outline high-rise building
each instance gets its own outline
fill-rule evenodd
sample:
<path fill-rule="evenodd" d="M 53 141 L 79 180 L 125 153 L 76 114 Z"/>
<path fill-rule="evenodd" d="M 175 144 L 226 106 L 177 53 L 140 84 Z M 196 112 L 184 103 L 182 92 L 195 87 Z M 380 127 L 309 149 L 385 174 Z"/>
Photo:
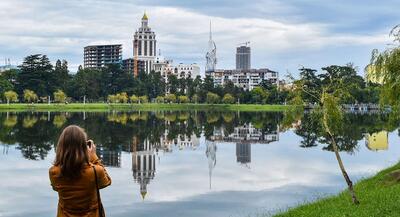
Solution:
<path fill-rule="evenodd" d="M 208 46 L 208 50 L 206 54 L 206 66 L 205 70 L 206 74 L 212 72 L 216 69 L 217 59 L 216 53 L 217 51 L 216 45 L 212 38 L 211 24 L 211 20 L 210 23 L 210 29 Z"/>
<path fill-rule="evenodd" d="M 236 52 L 236 69 L 239 70 L 247 70 L 251 69 L 251 50 L 249 46 L 248 47 L 246 42 L 246 45 L 237 47 Z"/>
<path fill-rule="evenodd" d="M 100 45 L 86 46 L 84 49 L 84 67 L 87 68 L 99 68 L 104 67 L 109 64 L 121 64 L 122 62 L 122 45 L 120 44 L 115 44 L 113 45 Z"/>
<path fill-rule="evenodd" d="M 146 13 L 144 13 L 141 23 L 141 27 L 136 31 L 134 35 L 133 48 L 133 52 L 134 57 L 137 56 L 138 61 L 143 61 L 144 63 L 144 71 L 149 74 L 152 69 L 152 65 L 156 57 L 156 45 L 157 43 L 156 38 L 156 34 L 151 29 L 148 25 L 148 17 Z"/>

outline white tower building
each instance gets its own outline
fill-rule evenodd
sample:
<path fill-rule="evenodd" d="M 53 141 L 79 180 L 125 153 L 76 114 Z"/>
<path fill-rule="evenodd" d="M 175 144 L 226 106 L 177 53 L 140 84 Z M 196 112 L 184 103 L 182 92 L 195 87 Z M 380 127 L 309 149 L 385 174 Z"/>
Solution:
<path fill-rule="evenodd" d="M 156 45 L 157 43 L 156 38 L 156 34 L 151 29 L 148 25 L 148 17 L 146 13 L 145 12 L 142 18 L 141 27 L 135 32 L 133 45 L 133 49 L 134 55 L 137 54 L 138 60 L 139 61 L 143 61 L 144 63 L 144 69 L 146 73 L 150 73 L 150 72 L 153 68 L 153 64 L 156 57 Z M 137 43 L 134 42 L 136 41 Z"/>
<path fill-rule="evenodd" d="M 134 179 L 140 186 L 140 192 L 143 200 L 147 193 L 147 186 L 150 182 L 155 177 L 156 165 L 155 151 L 152 145 L 149 140 L 145 140 L 142 144 L 135 144 L 134 143 L 135 147 L 132 153 L 132 170 Z"/>
<path fill-rule="evenodd" d="M 206 55 L 206 66 L 205 70 L 206 74 L 209 73 L 213 72 L 215 71 L 217 62 L 216 53 L 217 50 L 216 45 L 212 38 L 211 23 L 210 21 L 210 29 L 208 47 L 208 51 Z"/>

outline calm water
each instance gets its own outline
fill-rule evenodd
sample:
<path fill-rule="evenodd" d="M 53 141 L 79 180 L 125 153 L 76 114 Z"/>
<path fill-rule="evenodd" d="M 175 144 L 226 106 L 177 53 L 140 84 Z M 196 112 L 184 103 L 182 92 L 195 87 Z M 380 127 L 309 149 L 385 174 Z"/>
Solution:
<path fill-rule="evenodd" d="M 293 123 L 288 123 L 283 113 L 196 112 L 176 112 L 82 113 L 0 113 L 0 216 L 55 216 L 57 203 L 57 193 L 52 190 L 48 178 L 48 170 L 55 155 L 55 144 L 60 131 L 69 124 L 77 124 L 87 129 L 88 134 L 98 145 L 98 151 L 113 180 L 113 185 L 101 191 L 104 205 L 109 216 L 161 216 L 165 217 L 176 216 L 212 217 L 257 215 L 263 213 L 272 213 L 303 202 L 342 191 L 346 186 L 331 147 L 321 135 L 320 124 L 308 115 Z M 398 162 L 400 151 L 398 130 L 387 125 L 387 117 L 373 115 L 347 115 L 344 133 L 338 139 L 344 164 L 353 181 L 371 175 L 377 171 Z"/>

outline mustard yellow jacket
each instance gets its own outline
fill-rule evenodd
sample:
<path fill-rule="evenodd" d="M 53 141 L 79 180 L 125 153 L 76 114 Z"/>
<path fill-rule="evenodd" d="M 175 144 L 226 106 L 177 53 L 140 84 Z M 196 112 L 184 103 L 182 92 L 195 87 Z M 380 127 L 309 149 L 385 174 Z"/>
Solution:
<path fill-rule="evenodd" d="M 56 166 L 52 166 L 49 170 L 49 176 L 53 190 L 57 191 L 59 197 L 57 217 L 98 217 L 99 215 L 97 195 L 96 191 L 95 176 L 93 166 L 95 166 L 98 181 L 98 185 L 100 189 L 104 188 L 111 185 L 111 179 L 95 153 L 90 156 L 90 164 L 85 166 L 82 170 L 81 177 L 71 180 L 60 177 L 60 167 Z"/>

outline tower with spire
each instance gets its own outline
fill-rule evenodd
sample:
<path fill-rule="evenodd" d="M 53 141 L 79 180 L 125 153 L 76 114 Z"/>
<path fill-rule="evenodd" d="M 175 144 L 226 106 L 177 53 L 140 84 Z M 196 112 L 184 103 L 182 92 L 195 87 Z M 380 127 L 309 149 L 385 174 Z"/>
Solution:
<path fill-rule="evenodd" d="M 216 53 L 217 50 L 216 45 L 212 38 L 212 33 L 211 24 L 211 20 L 210 22 L 210 30 L 209 35 L 208 50 L 206 56 L 206 66 L 205 71 L 206 73 L 210 73 L 215 71 L 217 62 Z"/>
<path fill-rule="evenodd" d="M 134 144 L 132 155 L 132 170 L 134 179 L 140 186 L 140 193 L 143 200 L 144 200 L 147 194 L 147 187 L 151 180 L 155 178 L 156 164 L 155 151 L 152 143 L 148 140 L 146 140 L 142 143 L 138 143 Z"/>
<path fill-rule="evenodd" d="M 133 46 L 133 52 L 135 57 L 137 54 L 138 61 L 143 63 L 143 67 L 145 72 L 148 73 L 153 69 L 153 64 L 156 57 L 157 46 L 156 35 L 149 26 L 148 24 L 149 20 L 148 16 L 146 12 L 145 11 L 141 20 L 141 27 L 136 31 L 134 35 Z"/>

